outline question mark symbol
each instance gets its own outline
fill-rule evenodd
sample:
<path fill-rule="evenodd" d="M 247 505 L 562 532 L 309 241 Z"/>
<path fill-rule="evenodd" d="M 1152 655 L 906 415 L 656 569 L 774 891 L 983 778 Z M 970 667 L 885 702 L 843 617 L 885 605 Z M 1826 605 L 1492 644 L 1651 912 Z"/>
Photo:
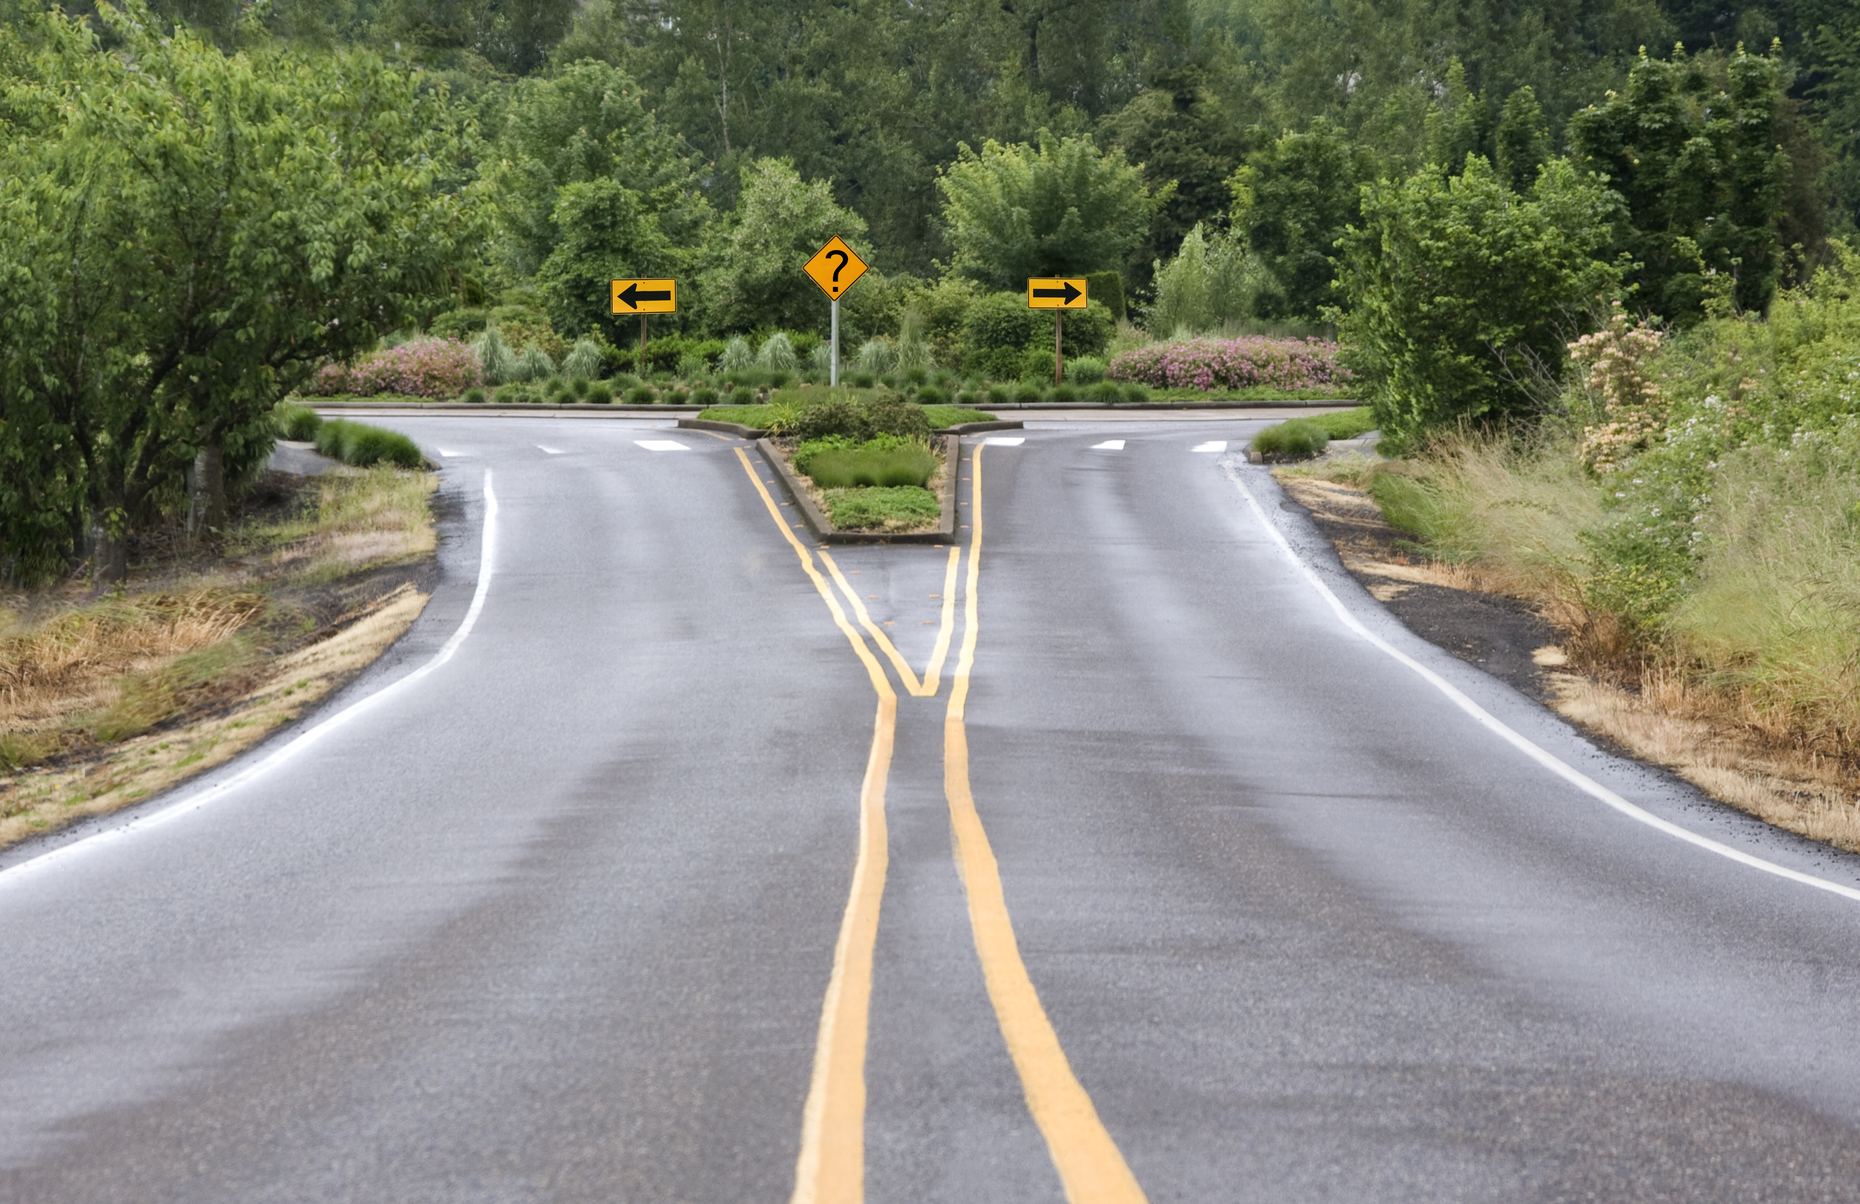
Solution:
<path fill-rule="evenodd" d="M 837 258 L 838 264 L 832 274 L 831 281 L 837 288 L 841 272 L 846 268 L 849 262 L 849 255 L 844 251 L 835 249 L 828 252 L 826 257 L 830 259 Z"/>

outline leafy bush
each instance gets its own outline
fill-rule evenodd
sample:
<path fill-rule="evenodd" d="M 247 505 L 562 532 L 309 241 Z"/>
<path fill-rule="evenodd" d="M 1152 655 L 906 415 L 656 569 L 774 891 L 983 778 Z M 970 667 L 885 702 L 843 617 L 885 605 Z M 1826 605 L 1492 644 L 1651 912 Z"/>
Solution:
<path fill-rule="evenodd" d="M 1107 367 L 1103 360 L 1093 357 L 1083 357 L 1078 359 L 1068 359 L 1065 371 L 1067 379 L 1078 385 L 1092 385 L 1105 380 Z"/>
<path fill-rule="evenodd" d="M 486 390 L 481 387 L 473 387 L 465 392 L 461 397 L 462 402 L 469 404 L 483 404 L 487 398 Z"/>
<path fill-rule="evenodd" d="M 1057 404 L 1074 404 L 1078 399 L 1077 390 L 1071 385 L 1063 382 L 1054 385 L 1046 394 L 1046 401 Z"/>
<path fill-rule="evenodd" d="M 706 407 L 715 406 L 719 401 L 719 394 L 716 389 L 706 385 L 701 385 L 692 390 L 689 399 L 691 404 Z"/>
<path fill-rule="evenodd" d="M 1013 401 L 1017 404 L 1025 405 L 1040 403 L 1044 398 L 1044 390 L 1038 385 L 1027 382 L 1022 382 L 1013 389 Z"/>
<path fill-rule="evenodd" d="M 482 308 L 468 307 L 455 310 L 436 316 L 429 325 L 427 333 L 438 338 L 467 341 L 485 330 L 489 319 L 487 311 Z"/>
<path fill-rule="evenodd" d="M 731 390 L 728 396 L 728 403 L 733 406 L 748 406 L 754 404 L 756 395 L 752 389 L 739 386 Z"/>
<path fill-rule="evenodd" d="M 951 399 L 946 391 L 934 385 L 925 385 L 916 391 L 914 399 L 920 405 L 939 405 L 948 403 Z"/>
<path fill-rule="evenodd" d="M 1621 202 L 1594 180 L 1560 159 L 1546 165 L 1528 195 L 1513 194 L 1484 159 L 1468 156 L 1463 174 L 1449 180 L 1427 170 L 1399 183 L 1373 185 L 1364 193 L 1362 223 L 1342 241 L 1340 279 L 1349 308 L 1341 323 L 1348 364 L 1367 388 L 1382 431 L 1391 449 L 1412 444 L 1433 430 L 1522 418 L 1541 411 L 1544 395 L 1565 372 L 1568 339 L 1619 289 L 1619 269 L 1597 256 L 1608 247 Z"/>
<path fill-rule="evenodd" d="M 610 382 L 602 381 L 591 382 L 587 396 L 587 401 L 591 404 L 604 405 L 613 403 L 615 393 L 614 387 Z"/>
<path fill-rule="evenodd" d="M 509 383 L 498 387 L 494 395 L 495 401 L 499 404 L 517 404 L 530 400 L 527 389 L 523 386 L 515 383 Z"/>
<path fill-rule="evenodd" d="M 423 337 L 368 354 L 349 368 L 329 364 L 319 371 L 303 392 L 316 397 L 349 394 L 363 397 L 392 394 L 450 400 L 482 380 L 478 358 L 469 346 L 452 340 Z"/>
<path fill-rule="evenodd" d="M 279 437 L 287 440 L 300 442 L 314 440 L 322 421 L 316 413 L 307 407 L 286 404 L 278 407 L 274 413 L 275 424 Z"/>
<path fill-rule="evenodd" d="M 411 439 L 399 433 L 363 424 L 340 420 L 331 420 L 321 424 L 315 436 L 317 452 L 356 467 L 366 467 L 380 462 L 404 468 L 418 468 L 425 465 L 424 459 Z"/>
<path fill-rule="evenodd" d="M 1248 256 L 1243 236 L 1229 231 L 1206 236 L 1198 223 L 1184 239 L 1176 256 L 1157 270 L 1154 285 L 1157 294 L 1146 318 L 1151 329 L 1162 334 L 1218 332 L 1253 316 L 1259 294 L 1271 285 L 1262 268 Z"/>
<path fill-rule="evenodd" d="M 1314 457 L 1324 451 L 1331 438 L 1322 424 L 1308 419 L 1294 419 L 1265 428 L 1252 440 L 1252 446 L 1264 459 L 1279 461 L 1306 459 Z"/>
<path fill-rule="evenodd" d="M 1194 389 L 1202 391 L 1270 386 L 1297 392 L 1347 385 L 1350 379 L 1339 367 L 1337 345 L 1315 339 L 1293 340 L 1248 337 L 1230 340 L 1200 339 L 1154 343 L 1122 353 L 1113 359 L 1107 370 L 1107 379 L 1139 383 L 1156 388 Z"/>
<path fill-rule="evenodd" d="M 643 384 L 629 389 L 626 394 L 626 403 L 633 405 L 646 405 L 653 404 L 656 399 L 656 393 L 651 387 Z"/>
<path fill-rule="evenodd" d="M 578 380 L 593 380 L 601 376 L 606 365 L 607 355 L 601 344 L 592 338 L 584 337 L 576 342 L 561 364 L 561 370 L 565 376 Z"/>
<path fill-rule="evenodd" d="M 1082 387 L 1080 391 L 1082 399 L 1096 404 L 1109 405 L 1119 404 L 1123 398 L 1123 390 L 1114 382 L 1100 380 L 1094 384 Z"/>

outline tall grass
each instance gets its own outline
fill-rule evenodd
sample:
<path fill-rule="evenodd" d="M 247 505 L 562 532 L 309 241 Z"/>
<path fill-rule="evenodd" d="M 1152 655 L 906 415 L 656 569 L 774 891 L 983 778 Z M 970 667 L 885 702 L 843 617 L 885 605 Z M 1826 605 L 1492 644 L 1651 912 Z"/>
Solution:
<path fill-rule="evenodd" d="M 341 420 L 334 420 L 321 423 L 315 435 L 317 452 L 356 467 L 387 464 L 402 468 L 421 468 L 426 461 L 412 440 L 402 434 L 369 425 Z"/>
<path fill-rule="evenodd" d="M 1750 720 L 1772 734 L 1796 730 L 1814 745 L 1850 755 L 1860 750 L 1860 460 L 1860 419 L 1848 438 L 1804 438 L 1785 448 L 1757 446 L 1743 448 L 1724 459 L 1713 484 L 1713 504 L 1701 527 L 1702 550 L 1695 583 L 1674 612 L 1672 629 L 1683 650 L 1700 663 L 1713 683 L 1736 692 Z"/>
<path fill-rule="evenodd" d="M 796 467 L 822 488 L 924 486 L 937 471 L 938 458 L 923 444 L 907 440 L 881 439 L 862 444 L 846 445 L 831 441 L 816 441 L 801 445 L 795 456 Z"/>

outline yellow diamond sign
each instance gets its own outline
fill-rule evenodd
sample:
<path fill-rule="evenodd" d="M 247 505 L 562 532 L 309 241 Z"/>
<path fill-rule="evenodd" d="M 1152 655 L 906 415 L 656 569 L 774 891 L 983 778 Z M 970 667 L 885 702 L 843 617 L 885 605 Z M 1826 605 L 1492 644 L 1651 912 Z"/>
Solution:
<path fill-rule="evenodd" d="M 804 270 L 829 297 L 836 300 L 867 270 L 867 264 L 837 235 L 808 261 Z"/>

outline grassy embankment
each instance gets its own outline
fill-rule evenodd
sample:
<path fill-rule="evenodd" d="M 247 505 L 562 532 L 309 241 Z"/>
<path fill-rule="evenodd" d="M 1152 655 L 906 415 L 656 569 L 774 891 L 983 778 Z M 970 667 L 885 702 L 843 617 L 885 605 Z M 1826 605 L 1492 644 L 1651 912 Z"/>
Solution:
<path fill-rule="evenodd" d="M 98 600 L 76 585 L 0 597 L 0 846 L 141 800 L 234 756 L 347 680 L 403 632 L 425 604 L 418 579 L 436 547 L 429 503 L 434 476 L 384 465 L 304 479 L 270 474 L 255 487 L 242 516 L 215 552 L 153 547 L 140 557 L 124 590 Z"/>
<path fill-rule="evenodd" d="M 1524 443 L 1467 437 L 1447 440 L 1408 460 L 1329 467 L 1327 474 L 1364 488 L 1418 549 L 1465 584 L 1529 600 L 1565 634 L 1559 656 L 1582 673 L 1557 678 L 1564 712 L 1722 798 L 1786 828 L 1860 850 L 1860 400 L 1860 309 L 1851 268 L 1825 275 L 1814 288 L 1778 298 L 1768 320 L 1724 317 L 1660 343 L 1641 331 L 1642 361 L 1627 338 L 1595 344 L 1583 383 L 1568 396 L 1571 418 Z"/>

